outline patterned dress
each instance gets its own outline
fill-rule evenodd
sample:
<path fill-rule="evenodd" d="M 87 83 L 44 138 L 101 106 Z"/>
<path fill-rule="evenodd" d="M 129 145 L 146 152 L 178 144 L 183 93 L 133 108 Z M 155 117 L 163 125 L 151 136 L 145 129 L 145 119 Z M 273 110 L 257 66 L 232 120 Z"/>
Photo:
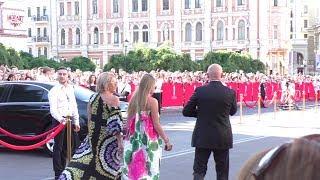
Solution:
<path fill-rule="evenodd" d="M 99 94 L 95 94 L 89 102 L 92 110 L 91 119 L 88 123 L 88 135 L 76 151 L 71 161 L 67 167 L 63 172 L 59 178 L 60 180 L 71 179 L 93 179 L 116 180 L 121 178 L 121 167 L 120 163 L 122 159 L 118 152 L 118 143 L 115 135 L 123 130 L 122 121 L 120 110 L 117 108 L 110 108 L 104 104 Z"/>
<path fill-rule="evenodd" d="M 127 134 L 124 141 L 124 164 L 122 172 L 122 178 L 125 180 L 159 180 L 160 161 L 162 152 L 162 141 L 157 133 L 154 128 L 152 119 L 149 112 L 142 112 L 139 114 L 137 113 L 135 117 L 130 118 L 128 122 L 128 127 Z"/>

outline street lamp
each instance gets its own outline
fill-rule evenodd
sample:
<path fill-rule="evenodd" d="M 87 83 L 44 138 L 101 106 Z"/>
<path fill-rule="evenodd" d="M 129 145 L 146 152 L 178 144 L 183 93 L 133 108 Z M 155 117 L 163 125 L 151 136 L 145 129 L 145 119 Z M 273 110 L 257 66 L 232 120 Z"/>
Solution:
<path fill-rule="evenodd" d="M 124 41 L 124 53 L 125 67 L 125 71 L 127 71 L 127 62 L 126 58 L 127 54 L 127 49 L 129 42 L 127 39 Z"/>

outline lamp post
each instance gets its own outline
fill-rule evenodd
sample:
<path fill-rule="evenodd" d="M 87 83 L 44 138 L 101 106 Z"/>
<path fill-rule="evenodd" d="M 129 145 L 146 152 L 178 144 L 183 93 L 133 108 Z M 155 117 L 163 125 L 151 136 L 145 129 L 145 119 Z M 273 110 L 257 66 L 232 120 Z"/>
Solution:
<path fill-rule="evenodd" d="M 127 69 L 127 58 L 126 60 L 127 53 L 127 49 L 129 41 L 126 39 L 124 42 L 124 53 L 125 67 L 125 71 L 129 71 Z"/>

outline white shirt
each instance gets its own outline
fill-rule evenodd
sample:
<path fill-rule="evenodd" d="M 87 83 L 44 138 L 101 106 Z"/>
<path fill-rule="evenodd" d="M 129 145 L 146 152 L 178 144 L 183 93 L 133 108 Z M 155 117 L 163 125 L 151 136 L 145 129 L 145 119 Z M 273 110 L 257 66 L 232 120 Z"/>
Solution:
<path fill-rule="evenodd" d="M 118 83 L 118 92 L 120 95 L 124 93 L 124 92 L 128 92 L 131 93 L 131 88 L 130 84 L 126 82 L 121 81 L 119 82 Z"/>
<path fill-rule="evenodd" d="M 73 86 L 68 84 L 67 86 L 61 85 L 63 84 L 58 84 L 51 89 L 48 94 L 50 109 L 51 116 L 57 120 L 57 121 L 61 122 L 65 119 L 64 117 L 68 116 L 72 116 L 73 118 L 73 122 L 75 125 L 79 125 L 79 116 L 76 99 L 74 94 L 74 90 Z"/>

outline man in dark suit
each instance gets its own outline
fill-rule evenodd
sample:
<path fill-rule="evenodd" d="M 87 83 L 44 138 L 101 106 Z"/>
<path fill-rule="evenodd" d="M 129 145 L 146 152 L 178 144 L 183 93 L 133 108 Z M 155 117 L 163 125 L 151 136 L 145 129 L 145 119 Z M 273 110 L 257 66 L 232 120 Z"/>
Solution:
<path fill-rule="evenodd" d="M 194 172 L 193 175 L 195 180 L 203 180 L 207 170 L 208 159 L 212 151 L 216 166 L 217 180 L 227 180 L 229 172 L 229 149 L 233 147 L 233 141 L 232 132 L 229 115 L 233 115 L 236 113 L 237 109 L 236 95 L 234 91 L 223 85 L 221 81 L 222 73 L 222 67 L 216 63 L 209 66 L 207 73 L 210 80 L 210 82 L 206 85 L 197 88 L 187 104 L 183 110 L 183 115 L 189 117 L 195 117 L 197 118 L 192 137 L 192 147 L 195 147 L 195 156 L 193 168 Z"/>

